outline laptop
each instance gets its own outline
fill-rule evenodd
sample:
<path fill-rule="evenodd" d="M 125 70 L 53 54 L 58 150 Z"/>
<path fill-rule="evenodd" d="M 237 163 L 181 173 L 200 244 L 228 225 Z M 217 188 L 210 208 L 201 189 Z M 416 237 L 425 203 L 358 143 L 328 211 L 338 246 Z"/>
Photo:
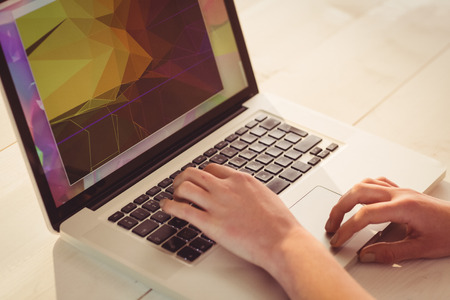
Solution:
<path fill-rule="evenodd" d="M 366 177 L 386 176 L 400 185 L 423 192 L 430 189 L 444 177 L 445 167 L 437 161 L 337 121 L 277 96 L 259 93 L 233 1 L 181 0 L 114 1 L 24 0 L 3 2 L 0 7 L 0 69 L 2 92 L 49 229 L 60 234 L 60 238 L 88 254 L 169 297 L 180 299 L 282 299 L 287 297 L 276 281 L 263 270 L 233 255 L 186 221 L 168 215 L 159 209 L 159 199 L 173 196 L 172 180 L 187 167 L 203 168 L 210 163 L 218 163 L 253 175 L 276 193 L 305 227 L 328 248 L 344 267 L 355 261 L 357 251 L 387 224 L 366 227 L 339 249 L 331 249 L 324 228 L 330 210 L 344 192 Z"/>

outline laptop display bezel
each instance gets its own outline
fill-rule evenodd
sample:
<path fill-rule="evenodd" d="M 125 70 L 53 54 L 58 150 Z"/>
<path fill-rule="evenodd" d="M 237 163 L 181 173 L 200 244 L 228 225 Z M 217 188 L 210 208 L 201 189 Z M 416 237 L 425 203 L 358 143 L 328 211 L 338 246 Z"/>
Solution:
<path fill-rule="evenodd" d="M 29 164 L 42 201 L 48 220 L 55 231 L 59 231 L 60 224 L 68 218 L 85 207 L 95 209 L 108 201 L 147 175 L 186 148 L 206 132 L 206 128 L 214 128 L 230 115 L 240 110 L 244 102 L 258 93 L 256 82 L 235 7 L 233 1 L 224 1 L 232 28 L 248 86 L 193 122 L 137 157 L 125 165 L 59 207 L 56 206 L 41 163 L 29 128 L 3 52 L 0 45 L 0 75 L 6 97 L 6 101 L 12 114 L 14 124 L 21 140 L 26 158 Z"/>

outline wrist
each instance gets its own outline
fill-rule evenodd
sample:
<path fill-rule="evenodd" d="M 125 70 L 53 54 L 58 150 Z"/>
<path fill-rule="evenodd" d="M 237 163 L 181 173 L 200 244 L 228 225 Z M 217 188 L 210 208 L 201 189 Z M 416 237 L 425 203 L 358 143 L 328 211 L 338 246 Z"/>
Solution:
<path fill-rule="evenodd" d="M 286 274 L 287 269 L 291 264 L 291 260 L 295 258 L 294 254 L 302 244 L 311 242 L 311 240 L 315 242 L 315 239 L 300 225 L 298 225 L 289 230 L 278 242 L 273 244 L 262 258 L 260 266 L 270 273 L 274 278 L 278 278 L 284 274 Z M 298 256 L 297 259 L 301 259 Z"/>

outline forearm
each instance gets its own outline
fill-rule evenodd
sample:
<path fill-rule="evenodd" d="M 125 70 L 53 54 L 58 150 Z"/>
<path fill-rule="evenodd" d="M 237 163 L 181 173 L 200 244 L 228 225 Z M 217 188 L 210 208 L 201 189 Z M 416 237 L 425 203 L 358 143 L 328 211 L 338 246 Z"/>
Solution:
<path fill-rule="evenodd" d="M 291 234 L 291 236 L 285 239 L 283 243 L 274 248 L 275 253 L 272 254 L 272 259 L 266 261 L 263 266 L 272 276 L 278 280 L 290 297 L 292 299 L 367 299 L 371 297 L 337 262 L 325 248 L 313 237 L 305 229 L 301 228 Z"/>

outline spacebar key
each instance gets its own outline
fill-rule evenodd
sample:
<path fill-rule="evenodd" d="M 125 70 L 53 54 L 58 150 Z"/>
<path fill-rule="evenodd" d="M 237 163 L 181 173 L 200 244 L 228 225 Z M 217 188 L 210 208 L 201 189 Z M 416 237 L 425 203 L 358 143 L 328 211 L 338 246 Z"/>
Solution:
<path fill-rule="evenodd" d="M 275 193 L 278 194 L 282 192 L 283 190 L 289 186 L 289 184 L 288 182 L 284 180 L 279 178 L 274 178 L 276 179 L 271 180 L 266 186 L 270 189 Z"/>

